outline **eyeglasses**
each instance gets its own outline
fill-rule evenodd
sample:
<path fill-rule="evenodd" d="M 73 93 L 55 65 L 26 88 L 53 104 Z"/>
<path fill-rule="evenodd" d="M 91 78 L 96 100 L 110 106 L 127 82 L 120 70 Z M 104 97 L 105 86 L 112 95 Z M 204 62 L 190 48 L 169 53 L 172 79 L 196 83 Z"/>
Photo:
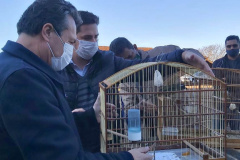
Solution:
<path fill-rule="evenodd" d="M 233 48 L 237 48 L 238 46 L 238 44 L 235 44 L 231 45 L 227 45 L 226 48 L 230 49 L 232 45 Z"/>

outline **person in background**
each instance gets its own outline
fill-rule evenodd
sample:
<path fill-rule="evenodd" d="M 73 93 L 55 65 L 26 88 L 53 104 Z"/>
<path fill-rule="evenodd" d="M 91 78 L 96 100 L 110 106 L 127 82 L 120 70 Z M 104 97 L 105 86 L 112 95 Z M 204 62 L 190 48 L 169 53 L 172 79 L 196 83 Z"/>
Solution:
<path fill-rule="evenodd" d="M 84 152 L 78 132 L 73 117 L 72 113 L 65 98 L 61 78 L 56 71 L 60 71 L 70 63 L 73 52 L 73 46 L 76 42 L 76 28 L 80 25 L 81 20 L 75 7 L 71 4 L 63 0 L 35 0 L 24 12 L 17 24 L 18 38 L 16 42 L 8 41 L 2 49 L 3 51 L 0 55 L 0 126 L 0 159 L 3 160 L 97 160 L 151 160 L 152 156 L 145 154 L 150 149 L 146 147 L 123 152 L 106 154 L 102 153 L 95 154 L 88 152 Z M 83 116 L 87 113 L 82 113 L 83 117 L 78 117 L 81 122 L 88 123 L 87 116 Z M 93 108 L 99 108 L 99 101 L 93 105 Z"/>
<path fill-rule="evenodd" d="M 152 49 L 148 51 L 139 50 L 136 45 L 137 44 L 132 45 L 132 43 L 127 39 L 123 37 L 118 37 L 112 41 L 110 45 L 109 50 L 115 53 L 116 56 L 121 57 L 125 59 L 131 59 L 129 60 L 138 59 L 143 59 L 151 57 L 154 57 L 160 54 L 172 52 L 176 50 L 181 49 L 177 46 L 173 45 L 159 46 Z M 202 58 L 205 59 L 205 58 L 202 53 L 201 54 L 198 50 L 191 48 L 183 48 L 182 50 L 186 51 L 188 50 Z M 209 63 L 208 65 L 210 66 Z"/>
<path fill-rule="evenodd" d="M 213 68 L 227 68 L 236 69 L 240 69 L 240 65 L 239 48 L 240 46 L 239 37 L 235 35 L 231 35 L 227 37 L 225 41 L 226 55 L 223 57 L 214 61 L 213 64 Z"/>
<path fill-rule="evenodd" d="M 110 45 L 109 50 L 115 53 L 115 55 L 119 57 L 123 57 L 125 59 L 132 59 L 130 60 L 137 59 L 142 59 L 155 57 L 163 53 L 169 53 L 180 49 L 180 47 L 173 45 L 159 46 L 152 49 L 148 51 L 139 50 L 136 44 L 133 45 L 129 40 L 124 37 L 118 37 L 112 41 Z"/>
<path fill-rule="evenodd" d="M 231 35 L 227 37 L 225 41 L 226 55 L 223 57 L 214 61 L 213 64 L 213 68 L 225 68 L 236 69 L 240 69 L 240 59 L 239 52 L 240 44 L 239 37 L 235 35 Z M 232 110 L 228 108 L 227 107 L 227 111 L 229 114 L 229 119 L 236 119 L 234 120 L 229 120 L 228 127 L 233 130 L 239 130 L 240 128 L 240 118 L 239 114 L 240 106 L 237 102 L 236 104 L 236 109 Z M 221 79 L 222 80 L 226 83 L 230 84 L 234 82 L 235 84 L 240 83 L 239 77 L 233 77 L 234 75 L 231 76 L 225 75 L 220 74 L 220 71 L 216 76 L 216 77 Z M 235 103 L 236 102 L 238 101 L 239 97 L 240 91 L 238 88 L 232 89 L 228 88 L 227 90 L 227 94 L 229 98 L 234 99 Z"/>

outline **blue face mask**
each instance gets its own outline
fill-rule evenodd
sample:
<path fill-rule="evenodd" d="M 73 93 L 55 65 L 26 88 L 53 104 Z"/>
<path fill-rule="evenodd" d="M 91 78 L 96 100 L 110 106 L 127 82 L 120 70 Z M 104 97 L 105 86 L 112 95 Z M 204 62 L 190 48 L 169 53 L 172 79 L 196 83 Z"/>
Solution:
<path fill-rule="evenodd" d="M 234 58 L 234 57 L 238 56 L 239 52 L 239 49 L 232 49 L 230 50 L 226 50 L 227 54 L 232 57 Z"/>

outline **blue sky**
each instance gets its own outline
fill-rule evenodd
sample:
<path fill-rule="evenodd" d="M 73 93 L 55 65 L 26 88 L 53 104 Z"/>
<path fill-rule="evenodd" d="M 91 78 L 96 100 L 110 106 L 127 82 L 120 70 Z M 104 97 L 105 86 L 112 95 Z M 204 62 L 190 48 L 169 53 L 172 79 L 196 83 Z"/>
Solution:
<path fill-rule="evenodd" d="M 190 47 L 196 49 L 213 44 L 224 44 L 224 41 L 227 36 L 232 34 L 239 35 L 240 23 L 239 9 L 240 4 L 240 0 L 68 0 L 79 10 L 84 10 L 92 12 L 100 17 L 99 31 L 99 45 L 108 46 L 113 39 L 117 37 L 127 37 L 132 43 L 136 43 L 140 47 L 153 47 L 161 45 L 174 44 L 184 48 Z M 0 35 L 0 49 L 4 46 L 7 40 L 11 40 L 16 41 L 17 37 L 17 32 L 16 25 L 20 17 L 24 11 L 34 0 L 0 0 L 1 4 L 0 17 L 1 30 Z"/>

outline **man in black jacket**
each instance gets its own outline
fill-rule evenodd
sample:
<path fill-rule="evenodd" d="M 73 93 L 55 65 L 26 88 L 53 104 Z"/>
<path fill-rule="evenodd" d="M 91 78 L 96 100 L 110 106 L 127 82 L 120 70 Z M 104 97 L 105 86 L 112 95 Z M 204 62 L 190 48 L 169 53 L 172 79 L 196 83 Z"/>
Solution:
<path fill-rule="evenodd" d="M 131 59 L 129 60 L 136 59 L 142 59 L 155 57 L 160 54 L 172 52 L 180 49 L 180 47 L 173 45 L 159 46 L 152 49 L 148 51 L 139 50 L 136 45 L 136 44 L 133 45 L 129 40 L 124 37 L 118 37 L 112 41 L 109 47 L 109 50 L 115 53 L 116 56 L 121 57 L 125 59 Z M 187 50 L 192 52 L 201 57 L 201 58 L 205 58 L 204 57 L 198 50 L 191 48 L 185 48 L 182 50 Z"/>
<path fill-rule="evenodd" d="M 18 23 L 17 26 L 19 36 L 16 42 L 8 41 L 3 48 L 3 53 L 0 54 L 0 136 L 0 159 L 3 160 L 96 160 L 149 160 L 153 157 L 144 153 L 150 149 L 146 148 L 135 149 L 125 152 L 106 154 L 101 153 L 93 154 L 88 152 L 84 152 L 82 147 L 81 142 L 71 111 L 65 98 L 61 79 L 55 71 L 59 71 L 65 67 L 71 61 L 73 50 L 73 46 L 76 40 L 76 27 L 82 22 L 74 6 L 63 0 L 35 0 L 23 14 Z M 87 116 L 81 116 L 78 121 L 88 121 Z"/>
<path fill-rule="evenodd" d="M 240 58 L 239 54 L 240 42 L 239 37 L 235 35 L 231 35 L 227 37 L 225 41 L 226 52 L 227 54 L 223 57 L 214 61 L 213 64 L 213 68 L 223 68 L 240 69 Z M 239 130 L 240 128 L 240 120 L 239 122 L 240 117 L 238 113 L 240 107 L 238 103 L 236 105 L 237 107 L 238 108 L 233 111 L 229 109 L 226 110 L 230 113 L 228 118 L 231 119 L 236 119 L 234 120 L 230 120 L 229 119 L 228 124 L 232 130 Z M 224 76 L 219 72 L 216 76 L 227 83 L 234 83 L 232 82 L 238 83 L 240 79 L 238 78 L 240 77 L 232 77 L 234 76 L 224 75 Z M 240 94 L 240 90 L 237 88 L 233 89 L 229 89 L 232 87 L 228 88 L 228 94 L 231 95 L 232 98 L 237 99 L 238 95 Z"/>
<path fill-rule="evenodd" d="M 160 54 L 172 52 L 179 49 L 181 48 L 175 45 L 172 45 L 158 46 L 152 49 L 147 51 L 139 50 L 136 44 L 133 45 L 127 38 L 123 37 L 119 37 L 115 39 L 110 43 L 109 50 L 115 53 L 115 55 L 119 57 L 123 57 L 125 59 L 143 59 L 148 58 L 155 57 Z"/>
<path fill-rule="evenodd" d="M 239 52 L 240 44 L 239 37 L 235 35 L 231 35 L 227 37 L 225 41 L 226 52 L 227 54 L 223 57 L 214 61 L 213 64 L 213 68 L 225 68 L 240 69 L 240 61 Z"/>
<path fill-rule="evenodd" d="M 66 97 L 68 101 L 70 108 L 74 111 L 74 116 L 83 145 L 83 148 L 88 151 L 95 152 L 100 151 L 100 129 L 96 119 L 92 118 L 91 123 L 93 125 L 82 124 L 82 122 L 78 120 L 81 115 L 81 113 L 75 111 L 80 109 L 80 111 L 90 112 L 88 111 L 92 109 L 94 103 L 97 98 L 99 90 L 99 82 L 100 82 L 117 72 L 125 68 L 136 64 L 145 62 L 162 61 L 172 61 L 177 62 L 188 63 L 206 71 L 212 74 L 211 70 L 205 61 L 201 57 L 197 56 L 193 53 L 188 51 L 179 50 L 166 54 L 162 54 L 156 57 L 152 58 L 147 58 L 143 60 L 125 60 L 122 58 L 114 56 L 114 53 L 110 51 L 104 51 L 98 50 L 98 30 L 99 18 L 92 13 L 85 11 L 79 11 L 83 22 L 77 30 L 78 45 L 76 45 L 77 51 L 73 55 L 72 63 L 71 63 L 60 73 L 65 77 L 64 88 L 66 93 Z M 91 136 L 91 139 L 87 138 Z"/>

